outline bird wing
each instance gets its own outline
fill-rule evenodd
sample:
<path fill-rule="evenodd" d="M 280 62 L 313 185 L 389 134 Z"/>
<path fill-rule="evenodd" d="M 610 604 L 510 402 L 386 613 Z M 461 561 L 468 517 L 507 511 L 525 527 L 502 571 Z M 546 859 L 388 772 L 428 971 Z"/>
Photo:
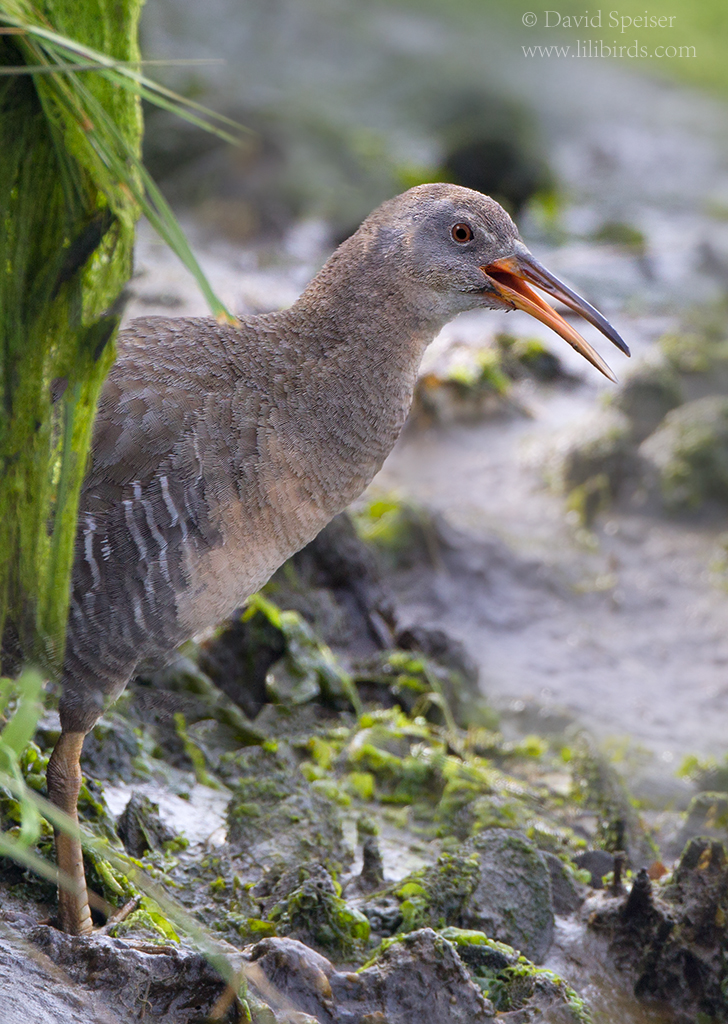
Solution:
<path fill-rule="evenodd" d="M 257 429 L 260 413 L 259 390 L 243 378 L 238 364 L 229 357 L 229 328 L 220 327 L 214 320 L 149 318 L 134 320 L 119 337 L 119 355 L 102 390 L 94 433 L 90 466 L 84 483 L 82 507 L 95 513 L 123 500 L 131 488 L 144 491 L 160 473 L 187 481 L 204 478 L 211 485 L 215 480 L 235 473 L 235 466 L 255 458 Z"/>

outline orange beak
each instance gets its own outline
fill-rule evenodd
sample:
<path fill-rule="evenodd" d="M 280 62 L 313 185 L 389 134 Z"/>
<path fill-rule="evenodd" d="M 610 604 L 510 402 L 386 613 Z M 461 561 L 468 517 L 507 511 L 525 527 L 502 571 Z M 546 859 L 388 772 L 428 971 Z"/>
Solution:
<path fill-rule="evenodd" d="M 501 259 L 481 268 L 501 300 L 509 307 L 523 310 L 551 328 L 609 379 L 616 383 L 616 378 L 609 367 L 595 350 L 572 326 L 529 286 L 530 282 L 571 308 L 594 326 L 629 357 L 630 353 L 624 341 L 603 316 L 591 305 L 561 282 L 537 261 L 524 247 L 524 251 L 516 256 Z"/>

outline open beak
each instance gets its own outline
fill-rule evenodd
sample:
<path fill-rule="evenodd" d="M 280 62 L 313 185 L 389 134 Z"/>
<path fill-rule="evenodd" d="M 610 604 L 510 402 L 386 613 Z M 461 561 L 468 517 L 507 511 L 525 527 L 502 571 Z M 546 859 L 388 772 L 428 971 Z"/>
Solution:
<path fill-rule="evenodd" d="M 617 379 L 602 358 L 577 331 L 529 286 L 529 282 L 571 308 L 594 326 L 629 357 L 630 350 L 620 336 L 602 315 L 591 305 L 561 282 L 537 261 L 524 247 L 517 255 L 498 260 L 481 268 L 498 295 L 507 306 L 525 311 L 552 329 L 615 384 Z"/>

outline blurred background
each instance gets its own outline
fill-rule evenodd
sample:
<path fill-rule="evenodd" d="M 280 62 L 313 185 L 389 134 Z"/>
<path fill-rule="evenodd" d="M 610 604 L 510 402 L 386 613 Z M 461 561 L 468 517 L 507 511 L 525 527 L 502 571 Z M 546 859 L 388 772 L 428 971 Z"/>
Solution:
<path fill-rule="evenodd" d="M 201 262 L 224 300 L 237 312 L 263 312 L 290 304 L 335 246 L 381 201 L 419 182 L 448 180 L 487 192 L 509 208 L 536 257 L 607 314 L 633 350 L 631 365 L 586 325 L 584 335 L 604 353 L 621 381 L 616 389 L 525 314 L 467 314 L 450 325 L 426 356 L 410 425 L 356 512 L 362 531 L 380 545 L 405 616 L 437 626 L 463 641 L 478 665 L 483 692 L 515 730 L 545 732 L 571 719 L 584 723 L 623 760 L 641 797 L 678 801 L 689 771 L 723 762 L 728 714 L 728 332 L 728 73 L 724 59 L 728 16 L 720 0 L 678 0 L 651 8 L 626 1 L 614 12 L 555 2 L 555 9 L 471 0 L 212 0 L 148 0 L 141 27 L 145 57 L 174 62 L 149 71 L 179 91 L 230 115 L 250 130 L 234 149 L 157 110 L 147 110 L 146 160 L 185 224 Z M 141 228 L 129 315 L 199 315 L 206 311 L 190 280 L 149 231 Z"/>

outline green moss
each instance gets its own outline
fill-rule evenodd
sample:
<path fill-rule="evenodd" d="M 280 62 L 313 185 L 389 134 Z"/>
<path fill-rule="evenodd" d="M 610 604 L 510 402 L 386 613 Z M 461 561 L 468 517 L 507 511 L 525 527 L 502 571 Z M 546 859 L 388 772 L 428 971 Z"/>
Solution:
<path fill-rule="evenodd" d="M 647 241 L 643 232 L 631 225 L 618 221 L 608 221 L 602 224 L 591 236 L 595 241 L 604 242 L 625 248 L 639 255 L 645 255 L 647 247 Z"/>
<path fill-rule="evenodd" d="M 334 704 L 346 701 L 357 713 L 361 713 L 361 704 L 351 677 L 325 644 L 318 639 L 309 625 L 298 612 L 280 609 L 266 597 L 259 593 L 249 598 L 247 607 L 243 617 L 244 621 L 258 613 L 264 615 L 271 624 L 283 634 L 285 645 L 285 655 L 268 671 L 267 684 L 272 697 L 282 703 L 295 705 L 305 703 L 317 697 Z"/>
<path fill-rule="evenodd" d="M 138 938 L 140 934 L 150 941 L 160 943 L 179 942 L 179 937 L 170 922 L 165 918 L 157 904 L 147 897 L 143 897 L 138 909 L 134 911 L 122 922 L 112 928 L 110 934 L 114 937 L 132 936 Z"/>
<path fill-rule="evenodd" d="M 363 800 L 369 801 L 373 799 L 375 795 L 375 777 L 371 772 L 359 771 L 354 771 L 346 774 L 343 780 L 343 785 L 347 791 Z"/>
<path fill-rule="evenodd" d="M 364 915 L 348 906 L 337 891 L 335 886 L 322 880 L 320 872 L 311 873 L 305 865 L 298 869 L 299 883 L 288 895 L 273 907 L 268 916 L 280 935 L 293 934 L 309 937 L 315 944 L 340 956 L 350 956 L 360 950 L 369 937 L 370 926 L 368 920 Z"/>
<path fill-rule="evenodd" d="M 571 513 L 581 527 L 591 527 L 598 515 L 604 512 L 609 508 L 613 495 L 613 489 L 609 476 L 605 473 L 598 473 L 572 489 L 566 496 L 566 512 Z"/>
<path fill-rule="evenodd" d="M 179 712 L 174 714 L 175 729 L 183 745 L 184 750 L 192 765 L 195 776 L 198 782 L 211 788 L 220 788 L 220 783 L 207 771 L 205 755 L 199 747 L 189 736 L 184 715 Z"/>

